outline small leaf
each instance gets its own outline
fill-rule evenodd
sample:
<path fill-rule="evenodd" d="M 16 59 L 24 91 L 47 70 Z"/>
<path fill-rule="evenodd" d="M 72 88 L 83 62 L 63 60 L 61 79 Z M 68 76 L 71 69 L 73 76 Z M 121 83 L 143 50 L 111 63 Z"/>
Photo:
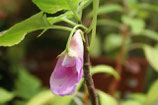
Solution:
<path fill-rule="evenodd" d="M 158 50 L 155 49 L 147 45 L 146 44 L 143 48 L 145 53 L 145 55 L 151 66 L 158 72 L 158 63 L 157 65 L 158 59 Z"/>
<path fill-rule="evenodd" d="M 158 80 L 156 80 L 151 87 L 147 94 L 146 105 L 154 105 L 154 103 L 158 102 L 158 95 L 157 91 L 158 87 Z M 156 104 L 155 103 L 155 105 L 156 105 Z"/>
<path fill-rule="evenodd" d="M 0 88 L 0 104 L 6 103 L 7 102 L 13 99 L 15 95 L 12 93 L 2 88 Z"/>
<path fill-rule="evenodd" d="M 119 74 L 116 72 L 117 71 L 110 66 L 104 65 L 98 65 L 93 67 L 92 66 L 91 71 L 92 75 L 98 73 L 104 73 L 112 75 L 116 78 L 119 79 Z"/>
<path fill-rule="evenodd" d="M 102 91 L 98 90 L 97 92 L 99 96 L 100 102 L 101 105 L 118 105 L 117 101 L 111 96 L 106 93 L 105 93 Z"/>
<path fill-rule="evenodd" d="M 42 29 L 49 26 L 49 24 L 46 19 L 43 15 L 43 13 L 41 12 L 21 22 L 16 24 L 8 30 L 1 35 L 0 38 L 0 46 L 12 46 L 21 42 L 24 38 L 27 33 L 40 29 Z"/>
<path fill-rule="evenodd" d="M 33 0 L 34 3 L 43 11 L 48 13 L 52 13 L 52 14 L 62 10 L 73 10 L 71 9 L 77 10 L 77 8 L 79 4 L 82 0 Z"/>

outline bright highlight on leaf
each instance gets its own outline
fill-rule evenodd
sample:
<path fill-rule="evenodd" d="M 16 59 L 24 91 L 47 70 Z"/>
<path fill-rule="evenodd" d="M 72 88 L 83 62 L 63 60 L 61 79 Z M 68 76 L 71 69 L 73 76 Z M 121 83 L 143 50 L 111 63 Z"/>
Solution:
<path fill-rule="evenodd" d="M 157 65 L 158 59 L 158 50 L 151 47 L 147 45 L 146 44 L 143 48 L 147 59 L 152 67 L 158 72 L 158 63 Z"/>

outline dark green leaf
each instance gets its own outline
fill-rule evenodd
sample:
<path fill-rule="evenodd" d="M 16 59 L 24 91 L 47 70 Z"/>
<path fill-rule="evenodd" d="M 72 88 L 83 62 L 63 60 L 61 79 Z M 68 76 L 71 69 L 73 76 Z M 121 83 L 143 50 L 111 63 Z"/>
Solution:
<path fill-rule="evenodd" d="M 39 80 L 30 74 L 24 69 L 23 68 L 19 68 L 18 72 L 19 71 L 18 77 L 19 76 L 17 80 L 16 81 L 15 87 L 15 91 L 14 91 L 17 96 L 22 97 L 26 99 L 29 99 L 40 91 L 41 88 L 40 87 L 41 85 Z"/>

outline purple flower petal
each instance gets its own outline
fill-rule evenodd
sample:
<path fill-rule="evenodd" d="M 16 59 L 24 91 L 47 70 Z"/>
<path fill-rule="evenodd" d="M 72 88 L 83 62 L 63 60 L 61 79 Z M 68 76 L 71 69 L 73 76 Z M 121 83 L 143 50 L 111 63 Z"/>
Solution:
<path fill-rule="evenodd" d="M 59 58 L 55 67 L 54 71 L 51 75 L 50 80 L 50 86 L 51 90 L 54 94 L 63 96 L 64 95 L 70 95 L 74 93 L 76 89 L 77 84 L 79 83 L 82 77 L 83 73 L 82 66 L 83 68 L 83 44 L 81 36 L 78 30 L 75 35 L 73 37 L 71 41 L 70 48 L 74 52 L 78 55 L 76 56 L 72 56 L 67 53 L 66 53 L 59 57 Z"/>

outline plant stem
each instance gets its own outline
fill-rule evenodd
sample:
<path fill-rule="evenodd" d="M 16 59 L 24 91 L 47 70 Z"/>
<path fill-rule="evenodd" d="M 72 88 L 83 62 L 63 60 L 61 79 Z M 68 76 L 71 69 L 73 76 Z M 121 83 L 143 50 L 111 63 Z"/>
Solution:
<path fill-rule="evenodd" d="M 128 36 L 128 27 L 126 25 L 122 25 L 121 29 L 120 29 L 122 33 L 123 37 L 123 39 L 120 50 L 119 54 L 117 58 L 116 65 L 116 70 L 121 77 L 122 71 L 122 62 L 124 58 L 123 57 L 125 53 L 125 49 Z M 112 95 L 114 95 L 114 94 L 117 90 L 119 83 L 121 79 L 118 80 L 114 78 L 110 87 L 109 93 Z"/>
<path fill-rule="evenodd" d="M 98 100 L 95 88 L 94 83 L 92 77 L 90 73 L 90 56 L 88 50 L 88 45 L 89 47 L 88 43 L 88 39 L 86 33 L 85 35 L 84 50 L 84 77 L 88 90 L 91 100 L 92 105 L 99 105 L 98 102 Z"/>

